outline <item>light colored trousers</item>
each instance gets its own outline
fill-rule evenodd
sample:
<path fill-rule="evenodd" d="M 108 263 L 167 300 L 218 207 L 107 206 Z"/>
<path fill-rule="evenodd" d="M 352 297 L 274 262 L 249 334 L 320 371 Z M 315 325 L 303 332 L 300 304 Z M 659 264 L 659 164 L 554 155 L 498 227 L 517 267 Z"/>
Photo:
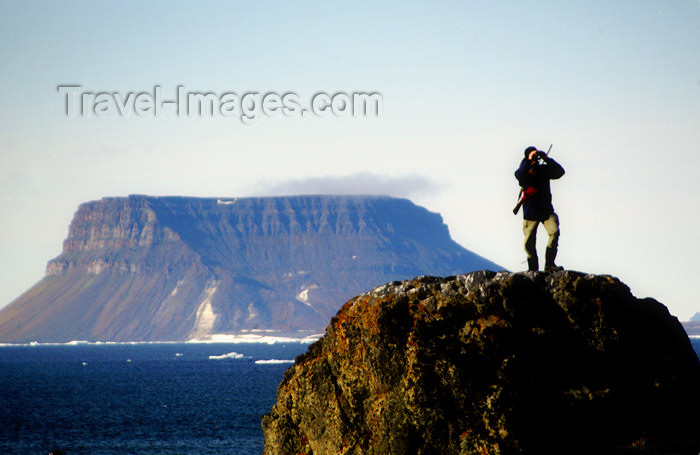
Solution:
<path fill-rule="evenodd" d="M 537 257 L 536 248 L 536 233 L 538 225 L 541 221 L 524 220 L 523 225 L 523 230 L 525 238 L 524 247 L 528 258 Z M 549 218 L 541 222 L 544 226 L 549 236 L 547 248 L 552 248 L 556 250 L 558 246 L 558 240 L 560 235 L 559 224 L 559 220 L 557 214 L 552 214 Z"/>

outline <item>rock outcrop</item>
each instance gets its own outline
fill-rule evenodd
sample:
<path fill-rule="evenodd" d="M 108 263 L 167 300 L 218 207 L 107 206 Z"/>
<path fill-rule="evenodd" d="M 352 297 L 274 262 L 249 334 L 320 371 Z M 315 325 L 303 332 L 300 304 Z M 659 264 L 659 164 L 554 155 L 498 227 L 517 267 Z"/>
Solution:
<path fill-rule="evenodd" d="M 405 199 L 377 196 L 310 196 L 230 199 L 136 196 L 109 198 L 82 204 L 73 218 L 62 254 L 48 263 L 46 277 L 0 312 L 0 342 L 95 340 L 108 341 L 179 341 L 254 330 L 273 330 L 279 332 L 322 331 L 343 301 L 380 283 L 425 274 L 451 274 L 498 266 L 454 243 L 441 217 Z"/>
<path fill-rule="evenodd" d="M 414 454 L 605 454 L 610 453 L 697 454 L 700 448 L 700 364 L 678 320 L 654 299 L 637 299 L 619 279 L 567 271 L 548 274 L 540 272 L 511 273 L 482 271 L 448 278 L 422 277 L 385 285 L 349 300 L 331 321 L 324 336 L 287 371 L 278 390 L 276 404 L 263 419 L 265 455 Z"/>

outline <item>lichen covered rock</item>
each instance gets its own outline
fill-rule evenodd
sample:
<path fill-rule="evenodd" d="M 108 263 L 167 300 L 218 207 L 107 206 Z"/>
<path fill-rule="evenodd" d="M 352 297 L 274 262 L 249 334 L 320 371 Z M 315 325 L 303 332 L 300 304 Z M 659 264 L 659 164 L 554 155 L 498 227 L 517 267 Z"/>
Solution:
<path fill-rule="evenodd" d="M 696 412 L 700 403 L 700 364 L 679 322 L 661 304 L 652 299 L 636 299 L 617 278 L 572 272 L 542 273 L 480 272 L 448 278 L 424 277 L 384 285 L 348 301 L 331 321 L 324 337 L 310 347 L 286 373 L 273 408 L 263 419 L 266 455 L 309 454 L 398 454 L 697 453 L 700 446 L 700 420 Z"/>

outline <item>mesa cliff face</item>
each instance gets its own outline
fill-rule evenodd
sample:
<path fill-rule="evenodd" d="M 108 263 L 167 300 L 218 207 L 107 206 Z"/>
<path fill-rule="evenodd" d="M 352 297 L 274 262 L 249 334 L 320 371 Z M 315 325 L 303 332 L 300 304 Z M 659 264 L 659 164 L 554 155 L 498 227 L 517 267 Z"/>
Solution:
<path fill-rule="evenodd" d="M 283 331 L 322 330 L 343 301 L 382 282 L 423 274 L 451 274 L 498 266 L 454 243 L 441 217 L 407 200 L 380 196 L 310 196 L 230 199 L 133 196 L 82 203 L 74 217 L 61 255 L 48 262 L 46 277 L 0 312 L 0 342 L 93 340 L 120 341 L 184 340 L 257 329 Z"/>
<path fill-rule="evenodd" d="M 423 277 L 384 285 L 348 301 L 331 321 L 324 336 L 290 367 L 278 389 L 276 405 L 263 420 L 266 455 L 331 454 L 601 454 L 608 453 L 697 454 L 700 447 L 700 363 L 678 321 L 655 299 L 636 299 L 625 285 L 613 277 L 589 275 L 570 271 L 547 274 L 539 272 L 515 273 L 482 271 L 448 278 Z"/>

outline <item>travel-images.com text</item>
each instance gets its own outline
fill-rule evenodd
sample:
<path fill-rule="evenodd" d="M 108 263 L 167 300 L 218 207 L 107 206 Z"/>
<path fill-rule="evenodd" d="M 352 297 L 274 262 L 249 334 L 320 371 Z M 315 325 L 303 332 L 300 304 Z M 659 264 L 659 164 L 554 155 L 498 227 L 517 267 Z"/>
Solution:
<path fill-rule="evenodd" d="M 245 124 L 253 123 L 262 116 L 271 117 L 282 116 L 293 117 L 305 117 L 309 115 L 320 117 L 332 115 L 338 117 L 380 117 L 383 112 L 383 96 L 377 92 L 338 92 L 334 93 L 318 92 L 311 96 L 306 106 L 302 105 L 300 96 L 293 92 L 278 93 L 274 92 L 246 92 L 241 96 L 234 92 L 189 91 L 182 85 L 178 85 L 172 98 L 165 98 L 161 85 L 155 85 L 151 91 L 128 92 L 123 94 L 118 92 L 85 90 L 82 85 L 65 84 L 57 86 L 57 91 L 62 95 L 64 112 L 69 118 L 84 117 L 97 117 L 110 118 L 135 116 L 140 117 L 160 117 L 166 115 L 172 115 L 178 117 L 219 117 L 238 118 Z"/>

